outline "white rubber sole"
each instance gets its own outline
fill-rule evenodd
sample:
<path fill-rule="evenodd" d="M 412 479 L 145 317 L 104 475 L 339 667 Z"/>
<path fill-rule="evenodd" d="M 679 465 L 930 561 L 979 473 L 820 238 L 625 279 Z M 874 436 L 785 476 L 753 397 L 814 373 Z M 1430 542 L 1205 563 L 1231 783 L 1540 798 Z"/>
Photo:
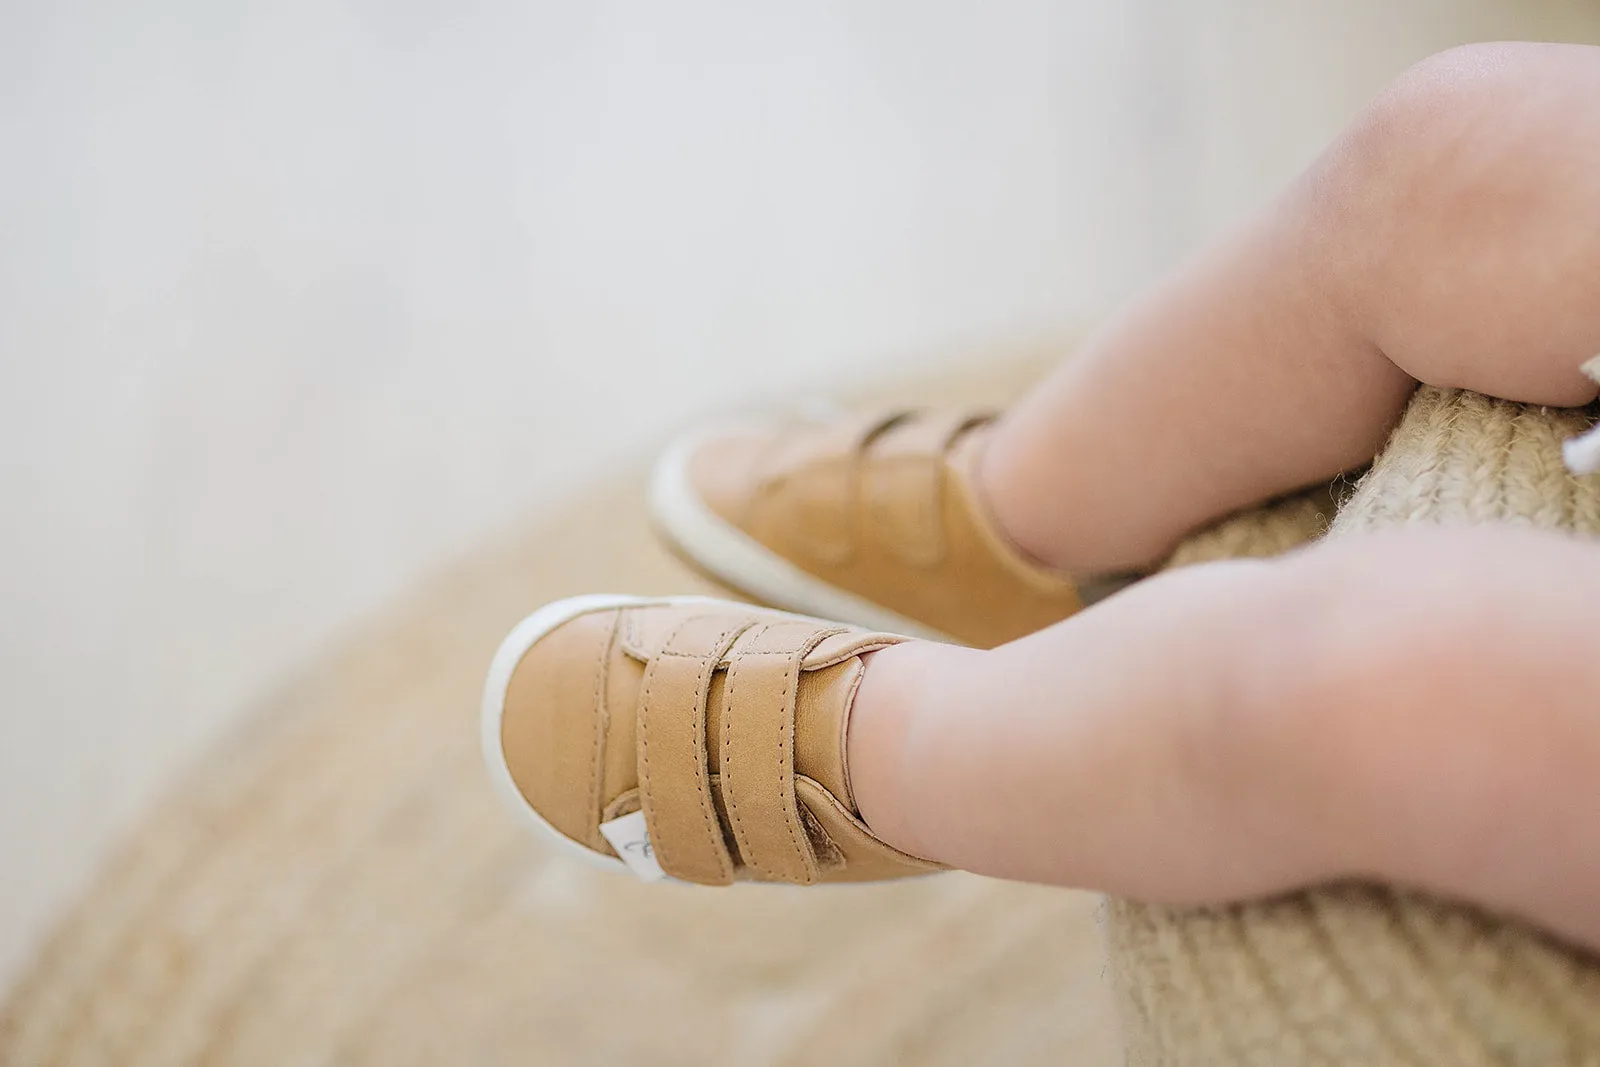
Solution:
<path fill-rule="evenodd" d="M 717 430 L 681 438 L 667 449 L 655 466 L 650 485 L 650 507 L 662 533 L 699 566 L 736 589 L 763 602 L 790 611 L 827 620 L 841 621 L 872 630 L 956 644 L 956 639 L 810 575 L 719 517 L 702 502 L 689 477 L 689 461 L 699 444 L 716 434 Z"/>
<path fill-rule="evenodd" d="M 483 756 L 493 785 L 507 806 L 535 833 L 565 847 L 590 863 L 614 871 L 628 871 L 620 859 L 595 851 L 559 832 L 532 807 L 517 787 L 508 766 L 502 740 L 502 725 L 508 686 L 517 667 L 532 646 L 555 629 L 582 615 L 625 607 L 714 602 L 704 597 L 679 597 L 651 598 L 606 594 L 573 597 L 548 604 L 521 621 L 503 641 L 491 662 L 483 696 L 480 721 Z"/>

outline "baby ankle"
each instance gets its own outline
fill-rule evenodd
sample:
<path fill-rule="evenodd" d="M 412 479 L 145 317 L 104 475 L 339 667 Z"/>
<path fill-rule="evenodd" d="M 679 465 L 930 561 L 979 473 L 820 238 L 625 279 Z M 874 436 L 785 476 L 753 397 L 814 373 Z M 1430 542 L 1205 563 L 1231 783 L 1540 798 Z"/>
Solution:
<path fill-rule="evenodd" d="M 909 642 L 884 648 L 863 658 L 866 669 L 856 690 L 846 726 L 845 753 L 852 803 L 858 814 L 875 836 L 902 852 L 926 858 L 912 825 L 910 799 L 907 794 L 907 758 L 911 725 L 920 702 L 921 678 L 925 675 L 929 652 L 939 647 L 925 642 Z"/>
<path fill-rule="evenodd" d="M 1042 568 L 1064 574 L 1084 589 L 1106 585 L 1110 591 L 1153 569 L 1171 551 L 1167 546 L 1130 554 L 1134 539 L 1120 536 L 1107 546 L 1098 545 L 1091 535 L 1084 544 L 1085 523 L 1067 524 L 1055 519 L 1070 491 L 1062 484 L 1066 479 L 1060 462 L 1052 461 L 1048 476 L 1025 458 L 1015 456 L 1016 447 L 994 434 L 975 465 L 973 487 L 994 532 L 1022 558 Z M 1074 510 L 1091 518 L 1091 509 L 1085 506 Z"/>

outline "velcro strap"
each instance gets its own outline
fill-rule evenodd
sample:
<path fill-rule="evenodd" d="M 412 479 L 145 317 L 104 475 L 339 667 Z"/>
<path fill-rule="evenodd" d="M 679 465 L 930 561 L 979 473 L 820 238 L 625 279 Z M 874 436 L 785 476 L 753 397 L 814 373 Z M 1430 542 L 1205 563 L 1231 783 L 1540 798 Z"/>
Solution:
<path fill-rule="evenodd" d="M 915 418 L 913 413 L 902 411 L 875 411 L 851 413 L 816 424 L 798 424 L 793 431 L 779 435 L 770 451 L 762 457 L 761 467 L 764 477 L 777 478 L 796 470 L 804 470 L 820 460 L 849 460 L 870 443 L 899 425 Z"/>
<path fill-rule="evenodd" d="M 930 566 L 940 561 L 945 551 L 943 500 L 946 453 L 955 436 L 986 419 L 968 412 L 935 412 L 900 421 L 885 431 L 873 442 L 861 474 L 868 538 L 891 557 L 913 565 Z"/>
<path fill-rule="evenodd" d="M 717 815 L 707 767 L 706 707 L 713 674 L 724 653 L 750 624 L 750 619 L 729 619 L 725 616 L 693 616 L 671 633 L 645 669 L 638 709 L 638 771 L 641 803 L 655 857 L 667 875 L 697 883 L 723 885 L 732 883 L 734 867 Z"/>
<path fill-rule="evenodd" d="M 897 424 L 905 416 L 880 412 L 847 416 L 817 426 L 779 435 L 774 447 L 760 462 L 762 491 L 776 493 L 784 525 L 817 557 L 839 565 L 850 559 L 855 548 L 859 453 L 868 443 Z"/>
<path fill-rule="evenodd" d="M 819 864 L 800 815 L 794 780 L 794 739 L 796 696 L 803 658 L 817 645 L 837 631 L 799 622 L 752 628 L 740 640 L 725 682 L 720 761 L 721 793 L 729 823 L 745 864 L 769 880 L 811 885 L 820 879 Z"/>

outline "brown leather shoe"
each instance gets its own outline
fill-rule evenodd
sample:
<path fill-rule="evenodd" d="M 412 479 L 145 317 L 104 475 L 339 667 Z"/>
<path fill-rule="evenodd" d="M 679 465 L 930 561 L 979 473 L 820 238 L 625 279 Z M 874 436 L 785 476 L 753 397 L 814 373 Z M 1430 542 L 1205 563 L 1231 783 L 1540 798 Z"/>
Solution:
<path fill-rule="evenodd" d="M 969 413 L 876 414 L 703 433 L 678 442 L 658 463 L 652 485 L 652 508 L 661 531 L 689 560 L 744 594 L 784 608 L 898 632 L 991 648 L 1073 615 L 1085 600 L 1070 578 L 1030 562 L 997 530 L 976 487 L 975 470 L 989 432 L 990 416 Z"/>
<path fill-rule="evenodd" d="M 491 774 L 510 803 L 534 825 L 593 856 L 641 873 L 718 886 L 743 880 L 805 884 L 898 878 L 940 868 L 900 852 L 874 837 L 855 809 L 845 759 L 846 728 L 865 654 L 905 639 L 746 605 L 702 598 L 649 599 L 591 595 L 557 602 L 526 618 L 504 642 L 491 667 L 483 708 L 483 744 Z"/>

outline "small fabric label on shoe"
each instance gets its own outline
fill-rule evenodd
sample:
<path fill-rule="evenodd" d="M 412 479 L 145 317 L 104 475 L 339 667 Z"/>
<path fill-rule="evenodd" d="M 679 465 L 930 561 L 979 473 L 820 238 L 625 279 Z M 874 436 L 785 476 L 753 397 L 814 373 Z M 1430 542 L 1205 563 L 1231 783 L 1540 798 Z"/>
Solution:
<path fill-rule="evenodd" d="M 647 832 L 645 817 L 641 810 L 599 825 L 600 831 L 626 865 L 640 880 L 648 883 L 663 880 L 666 876 L 656 859 Z"/>

